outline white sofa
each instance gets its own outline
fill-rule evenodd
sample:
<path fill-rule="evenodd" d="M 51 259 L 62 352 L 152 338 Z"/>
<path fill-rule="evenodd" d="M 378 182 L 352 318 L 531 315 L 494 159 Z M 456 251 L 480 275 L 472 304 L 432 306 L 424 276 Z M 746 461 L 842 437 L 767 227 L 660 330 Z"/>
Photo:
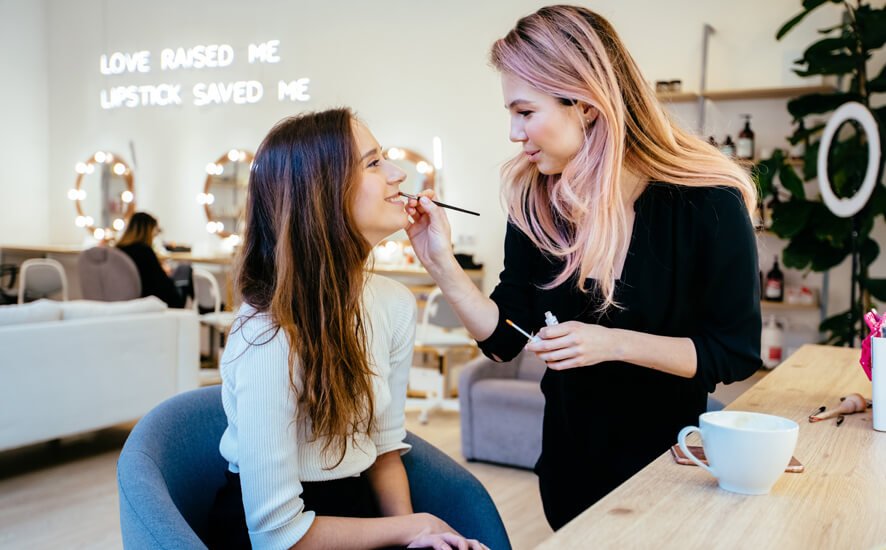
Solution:
<path fill-rule="evenodd" d="M 154 297 L 124 302 L 53 302 L 45 300 L 19 306 L 0 306 L 0 451 L 98 429 L 137 419 L 167 398 L 198 386 L 199 356 L 199 321 L 194 311 L 167 309 L 163 302 Z"/>

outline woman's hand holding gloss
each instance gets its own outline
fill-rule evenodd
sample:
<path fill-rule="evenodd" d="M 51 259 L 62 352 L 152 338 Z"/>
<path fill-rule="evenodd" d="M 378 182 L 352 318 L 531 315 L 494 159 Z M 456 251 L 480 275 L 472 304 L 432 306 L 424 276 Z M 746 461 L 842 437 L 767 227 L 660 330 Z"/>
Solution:
<path fill-rule="evenodd" d="M 536 353 L 538 357 L 544 361 L 549 368 L 556 370 L 562 370 L 591 365 L 614 359 L 613 353 L 612 330 L 598 325 L 588 324 L 575 321 L 570 321 L 551 326 L 542 328 L 537 335 L 541 340 L 527 345 L 525 349 Z"/>

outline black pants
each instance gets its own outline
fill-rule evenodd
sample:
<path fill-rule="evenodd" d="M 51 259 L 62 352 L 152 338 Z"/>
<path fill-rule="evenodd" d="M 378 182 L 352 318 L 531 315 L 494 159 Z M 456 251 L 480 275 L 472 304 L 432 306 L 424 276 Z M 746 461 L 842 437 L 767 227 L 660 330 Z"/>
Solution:
<path fill-rule="evenodd" d="M 320 482 L 302 482 L 303 491 L 301 497 L 305 505 L 305 509 L 315 512 L 317 516 L 356 517 L 367 518 L 380 516 L 373 492 L 366 477 L 360 476 Z M 251 549 L 246 523 L 239 475 L 226 470 L 227 483 L 219 490 L 210 513 L 207 546 L 212 549 Z"/>

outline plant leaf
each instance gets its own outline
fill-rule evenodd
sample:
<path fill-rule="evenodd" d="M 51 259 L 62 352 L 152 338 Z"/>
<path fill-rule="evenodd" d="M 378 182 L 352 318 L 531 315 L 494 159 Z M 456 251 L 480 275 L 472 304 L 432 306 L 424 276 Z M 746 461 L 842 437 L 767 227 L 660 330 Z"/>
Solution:
<path fill-rule="evenodd" d="M 850 73 L 854 70 L 858 63 L 855 55 L 844 53 L 837 54 L 829 53 L 822 53 L 809 56 L 805 56 L 796 63 L 800 65 L 806 64 L 806 70 L 795 69 L 793 72 L 799 76 L 804 77 L 816 75 L 840 75 Z"/>
<path fill-rule="evenodd" d="M 872 9 L 870 5 L 863 5 L 855 10 L 855 15 L 863 47 L 867 50 L 875 50 L 886 44 L 886 8 L 876 9 Z"/>
<path fill-rule="evenodd" d="M 860 255 L 861 269 L 863 271 L 873 263 L 876 259 L 880 252 L 880 247 L 873 239 L 865 238 L 860 248 Z"/>
<path fill-rule="evenodd" d="M 825 122 L 814 126 L 810 128 L 797 129 L 793 135 L 789 137 L 789 143 L 795 145 L 800 142 L 807 138 L 811 138 L 812 137 L 823 130 L 825 126 Z"/>
<path fill-rule="evenodd" d="M 771 230 L 782 238 L 790 239 L 799 233 L 806 225 L 813 210 L 813 203 L 803 200 L 791 200 L 786 202 L 777 202 L 773 204 L 772 218 L 773 220 Z"/>
<path fill-rule="evenodd" d="M 788 110 L 794 119 L 799 119 L 812 114 L 820 114 L 827 113 L 835 109 L 844 103 L 850 101 L 857 101 L 862 98 L 857 94 L 849 93 L 833 93 L 831 94 L 807 94 L 791 100 L 788 103 Z"/>
<path fill-rule="evenodd" d="M 817 162 L 818 152 L 820 148 L 820 142 L 816 142 L 809 145 L 804 152 L 803 179 L 807 181 L 817 176 Z"/>
<path fill-rule="evenodd" d="M 789 164 L 786 163 L 781 165 L 779 172 L 779 178 L 783 187 L 791 193 L 792 197 L 803 200 L 805 199 L 805 192 L 802 181 L 796 173 L 793 167 Z"/>
<path fill-rule="evenodd" d="M 843 50 L 851 50 L 853 44 L 848 37 L 844 36 L 838 37 L 830 37 L 819 40 L 808 47 L 803 54 L 803 59 L 807 59 L 824 55 L 828 55 L 836 51 L 847 53 Z"/>
<path fill-rule="evenodd" d="M 757 163 L 752 171 L 752 175 L 757 185 L 758 190 L 761 199 L 772 195 L 774 191 L 772 183 L 773 177 L 778 171 L 780 166 L 784 161 L 784 152 L 780 149 L 776 149 L 771 157 Z"/>
<path fill-rule="evenodd" d="M 877 279 L 873 278 L 868 278 L 863 283 L 863 288 L 867 289 L 876 299 L 882 302 L 886 302 L 886 279 L 882 278 Z"/>
<path fill-rule="evenodd" d="M 810 216 L 810 219 L 814 220 L 813 234 L 817 240 L 835 249 L 843 249 L 847 247 L 852 231 L 852 222 L 851 218 L 842 218 L 835 215 L 822 203 L 815 201 L 813 211 Z"/>
<path fill-rule="evenodd" d="M 778 31 L 776 35 L 776 40 L 779 40 L 801 21 L 805 18 L 816 5 L 813 8 L 807 9 L 795 16 L 781 27 Z M 825 0 L 816 0 L 817 4 L 819 5 L 823 4 Z"/>

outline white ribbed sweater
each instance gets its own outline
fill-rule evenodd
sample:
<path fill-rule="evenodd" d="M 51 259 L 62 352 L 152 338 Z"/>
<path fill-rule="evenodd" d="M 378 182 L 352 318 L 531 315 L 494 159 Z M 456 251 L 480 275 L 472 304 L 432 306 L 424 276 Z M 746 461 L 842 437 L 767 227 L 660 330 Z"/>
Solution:
<path fill-rule="evenodd" d="M 289 548 L 305 534 L 314 519 L 314 512 L 304 509 L 301 481 L 322 481 L 358 475 L 372 465 L 378 455 L 395 450 L 406 452 L 404 414 L 408 373 L 412 360 L 416 314 L 415 297 L 401 283 L 376 275 L 369 275 L 363 298 L 370 364 L 378 375 L 373 379 L 377 431 L 357 439 L 338 466 L 330 470 L 321 452 L 323 440 L 309 441 L 310 428 L 290 388 L 288 368 L 289 342 L 282 330 L 276 333 L 267 313 L 256 315 L 244 322 L 235 322 L 221 361 L 222 401 L 229 424 L 220 441 L 220 451 L 232 472 L 239 473 L 248 528 L 253 548 Z M 245 303 L 237 314 L 241 319 L 253 313 L 255 309 Z"/>

